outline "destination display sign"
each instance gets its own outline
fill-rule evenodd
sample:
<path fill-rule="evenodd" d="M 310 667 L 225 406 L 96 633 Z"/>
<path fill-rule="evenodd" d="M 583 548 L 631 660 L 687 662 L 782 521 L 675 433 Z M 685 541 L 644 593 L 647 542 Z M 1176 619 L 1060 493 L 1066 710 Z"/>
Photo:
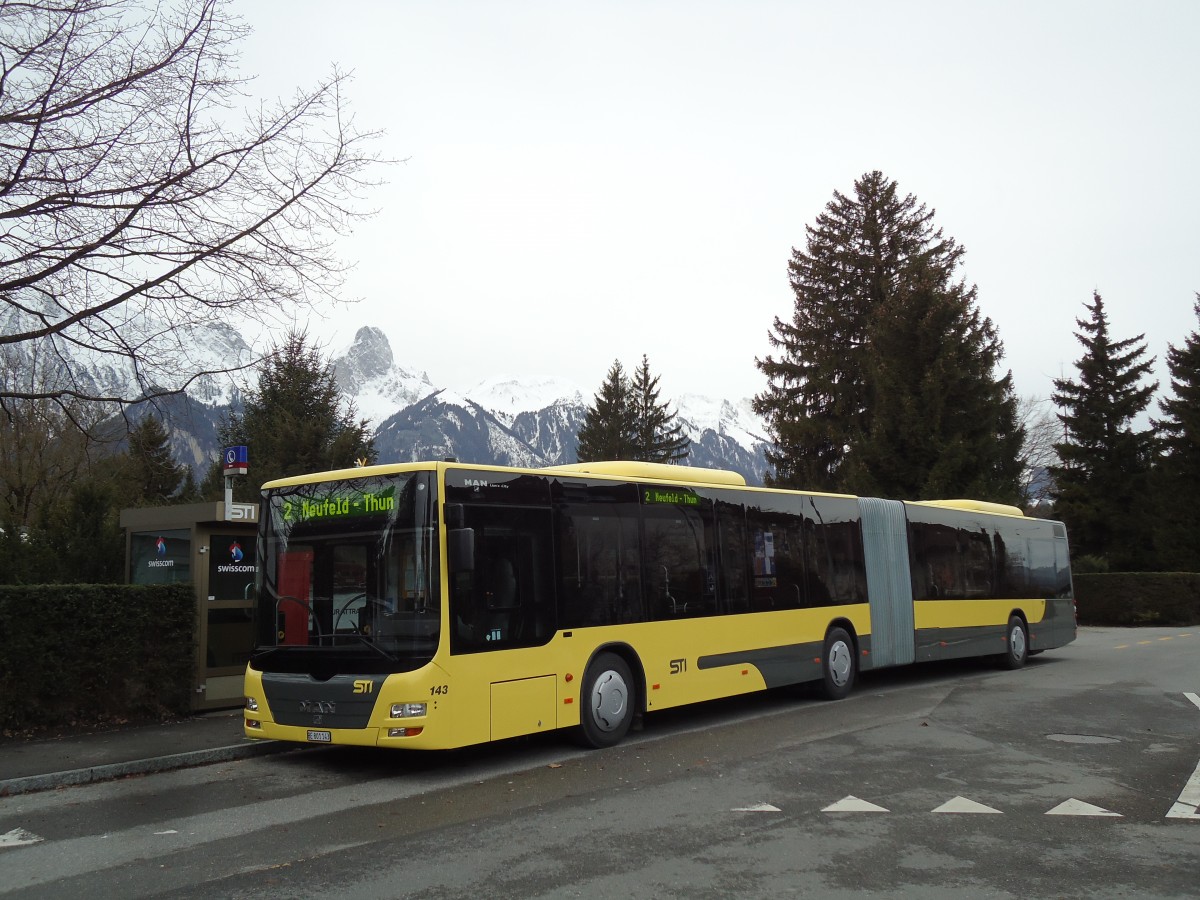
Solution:
<path fill-rule="evenodd" d="M 642 487 L 642 494 L 643 504 L 652 505 L 700 506 L 700 498 L 693 489 L 674 487 Z"/>
<path fill-rule="evenodd" d="M 390 513 L 395 507 L 395 486 L 388 486 L 375 491 L 341 489 L 305 496 L 300 494 L 284 497 L 280 514 L 286 522 L 293 522 L 346 518 Z"/>

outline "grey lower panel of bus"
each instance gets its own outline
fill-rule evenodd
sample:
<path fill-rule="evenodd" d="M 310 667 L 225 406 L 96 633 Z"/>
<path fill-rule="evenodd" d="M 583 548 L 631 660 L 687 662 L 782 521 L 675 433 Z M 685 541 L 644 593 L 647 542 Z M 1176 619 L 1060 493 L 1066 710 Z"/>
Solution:
<path fill-rule="evenodd" d="M 1030 626 L 1030 650 L 1041 650 L 1063 646 L 1073 641 L 1076 636 L 1075 609 L 1073 597 L 1047 599 L 1045 615 L 1041 623 Z"/>
<path fill-rule="evenodd" d="M 903 503 L 898 501 L 864 498 L 859 500 L 864 546 L 873 642 L 873 651 L 868 658 L 872 668 L 910 663 L 915 660 L 913 600 L 907 537 L 907 524 Z"/>
<path fill-rule="evenodd" d="M 920 661 L 943 660 L 965 657 L 992 655 L 1003 653 L 1006 647 L 1005 641 L 1006 625 L 988 625 L 953 628 L 919 629 L 916 633 L 916 659 Z"/>
<path fill-rule="evenodd" d="M 343 675 L 335 676 L 325 681 L 318 681 L 304 674 L 262 673 L 262 685 L 275 723 L 287 726 L 360 729 L 366 727 L 374 707 L 375 700 L 386 675 L 351 676 Z"/>
<path fill-rule="evenodd" d="M 703 656 L 697 658 L 697 669 L 709 669 L 750 664 L 760 672 L 768 688 L 774 688 L 811 681 L 820 680 L 823 676 L 821 657 L 824 651 L 823 642 L 807 642 L 795 644 Z M 870 653 L 871 636 L 859 636 L 859 650 Z"/>

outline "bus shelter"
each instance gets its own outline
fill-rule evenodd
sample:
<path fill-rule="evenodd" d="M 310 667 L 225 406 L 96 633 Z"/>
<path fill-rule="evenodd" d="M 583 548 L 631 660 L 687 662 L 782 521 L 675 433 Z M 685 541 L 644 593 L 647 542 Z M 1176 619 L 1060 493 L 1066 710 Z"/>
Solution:
<path fill-rule="evenodd" d="M 195 656 L 192 709 L 201 710 L 237 707 L 243 703 L 243 675 L 253 642 L 252 624 L 258 506 L 253 504 L 212 502 L 183 505 L 122 509 L 119 522 L 126 533 L 126 581 L 133 584 L 190 583 L 194 588 L 197 644 Z"/>

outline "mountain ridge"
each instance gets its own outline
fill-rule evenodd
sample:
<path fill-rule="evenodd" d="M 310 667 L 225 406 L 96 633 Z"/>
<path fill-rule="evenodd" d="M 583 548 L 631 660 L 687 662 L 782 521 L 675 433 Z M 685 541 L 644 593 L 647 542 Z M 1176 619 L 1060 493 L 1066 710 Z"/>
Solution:
<path fill-rule="evenodd" d="M 593 394 L 563 378 L 497 376 L 463 390 L 436 383 L 427 373 L 404 367 L 396 361 L 388 337 L 377 326 L 360 327 L 350 345 L 329 361 L 343 397 L 372 429 L 380 462 L 451 458 L 470 463 L 537 468 L 576 461 L 577 436 Z M 243 368 L 238 371 L 193 379 L 184 392 L 136 404 L 125 412 L 132 423 L 153 413 L 166 423 L 175 460 L 191 466 L 199 479 L 220 453 L 218 430 L 222 421 L 241 409 L 244 384 L 253 372 Z M 766 470 L 764 424 L 753 412 L 749 400 L 732 401 L 687 394 L 670 403 L 692 446 L 685 465 L 736 470 L 751 484 L 761 484 Z M 224 323 L 189 327 L 190 364 L 210 373 L 246 366 L 252 351 L 236 330 Z M 118 395 L 135 396 L 143 390 L 133 368 L 81 355 L 71 360 L 72 377 Z"/>

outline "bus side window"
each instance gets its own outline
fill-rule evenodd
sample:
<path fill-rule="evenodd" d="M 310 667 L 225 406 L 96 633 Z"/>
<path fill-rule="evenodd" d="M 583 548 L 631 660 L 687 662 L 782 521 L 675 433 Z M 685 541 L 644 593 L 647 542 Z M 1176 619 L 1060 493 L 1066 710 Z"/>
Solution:
<path fill-rule="evenodd" d="M 751 556 L 748 542 L 744 508 L 739 504 L 717 501 L 717 512 L 722 578 L 721 590 L 724 613 L 744 613 L 750 611 L 749 574 L 749 563 Z"/>
<path fill-rule="evenodd" d="M 641 561 L 636 487 L 631 485 L 568 483 L 556 483 L 555 532 L 558 580 L 559 628 L 571 628 L 635 622 L 642 620 Z"/>
<path fill-rule="evenodd" d="M 643 506 L 643 531 L 645 538 L 645 580 L 650 618 L 665 619 L 713 615 L 717 613 L 716 590 L 715 547 L 711 500 L 700 498 L 698 504 L 686 506 L 671 504 Z"/>
<path fill-rule="evenodd" d="M 806 585 L 806 567 L 799 501 L 789 498 L 771 509 L 749 508 L 747 518 L 749 539 L 752 543 L 752 608 L 756 611 L 802 608 L 809 603 Z"/>
<path fill-rule="evenodd" d="M 813 497 L 805 499 L 809 512 L 805 525 L 805 540 L 808 563 L 810 605 L 833 605 L 864 602 L 867 597 L 865 563 L 861 528 L 856 501 L 839 498 Z"/>

